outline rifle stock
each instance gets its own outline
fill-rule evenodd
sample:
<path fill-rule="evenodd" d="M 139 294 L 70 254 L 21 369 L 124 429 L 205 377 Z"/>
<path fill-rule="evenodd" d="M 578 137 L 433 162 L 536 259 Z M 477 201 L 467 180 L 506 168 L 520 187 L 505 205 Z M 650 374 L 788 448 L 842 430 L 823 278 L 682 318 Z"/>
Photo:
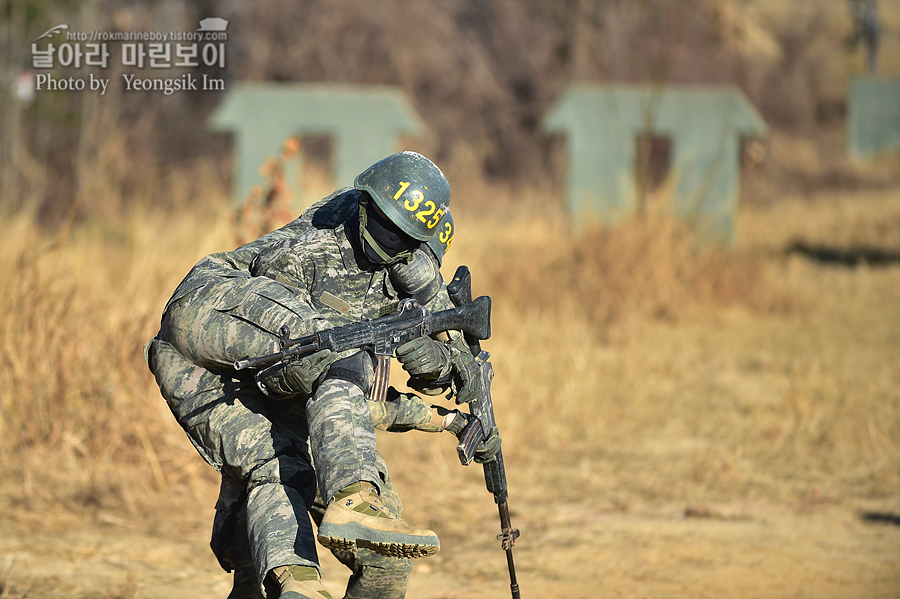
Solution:
<path fill-rule="evenodd" d="M 487 296 L 481 296 L 468 304 L 435 313 L 432 328 L 432 332 L 452 330 L 462 330 L 466 336 L 478 340 L 485 340 L 490 338 L 491 334 L 490 316 L 491 310 L 491 298 Z"/>

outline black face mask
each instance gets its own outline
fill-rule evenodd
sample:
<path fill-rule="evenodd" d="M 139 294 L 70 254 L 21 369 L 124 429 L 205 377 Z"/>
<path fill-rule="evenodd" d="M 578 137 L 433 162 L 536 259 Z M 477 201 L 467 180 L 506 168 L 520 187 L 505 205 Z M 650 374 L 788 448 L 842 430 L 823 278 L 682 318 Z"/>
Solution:
<path fill-rule="evenodd" d="M 391 264 L 411 256 L 421 242 L 403 232 L 377 209 L 371 199 L 367 198 L 360 203 L 360 239 L 363 251 L 367 259 L 374 264 L 379 265 Z"/>

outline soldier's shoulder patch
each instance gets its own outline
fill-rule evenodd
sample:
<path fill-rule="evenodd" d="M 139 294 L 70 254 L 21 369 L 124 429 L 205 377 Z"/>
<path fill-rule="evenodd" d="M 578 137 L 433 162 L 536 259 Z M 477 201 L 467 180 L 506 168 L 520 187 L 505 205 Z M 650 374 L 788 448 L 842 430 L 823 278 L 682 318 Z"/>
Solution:
<path fill-rule="evenodd" d="M 334 295 L 328 291 L 324 291 L 320 298 L 321 303 L 334 309 L 343 314 L 349 313 L 351 306 L 348 302 Z"/>

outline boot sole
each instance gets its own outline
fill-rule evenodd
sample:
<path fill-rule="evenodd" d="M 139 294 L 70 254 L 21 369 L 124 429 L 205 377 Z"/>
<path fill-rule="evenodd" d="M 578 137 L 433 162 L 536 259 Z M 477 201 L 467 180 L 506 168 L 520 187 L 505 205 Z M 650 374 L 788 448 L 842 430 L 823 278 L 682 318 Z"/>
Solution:
<path fill-rule="evenodd" d="M 369 549 L 383 556 L 399 558 L 423 558 L 436 554 L 440 548 L 439 539 L 435 536 L 428 536 L 424 537 L 379 531 L 364 527 L 356 523 L 334 524 L 323 522 L 319 528 L 317 538 L 320 544 L 331 550 L 344 551 L 355 551 L 357 547 Z"/>

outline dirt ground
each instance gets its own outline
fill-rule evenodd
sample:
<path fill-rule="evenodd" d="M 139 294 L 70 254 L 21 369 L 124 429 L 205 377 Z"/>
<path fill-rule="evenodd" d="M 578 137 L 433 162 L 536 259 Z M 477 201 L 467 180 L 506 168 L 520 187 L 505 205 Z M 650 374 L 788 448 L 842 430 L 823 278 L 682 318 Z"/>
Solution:
<path fill-rule="evenodd" d="M 720 486 L 697 474 L 696 469 L 716 462 L 714 445 L 689 437 L 656 433 L 631 445 L 581 444 L 554 453 L 541 448 L 507 447 L 513 524 L 523 532 L 514 550 L 522 597 L 636 597 L 723 598 L 800 597 L 866 599 L 900 597 L 900 491 L 891 487 L 874 493 L 851 488 L 846 472 L 818 472 L 795 479 L 788 466 L 739 464 L 731 482 Z M 100 511 L 87 515 L 59 510 L 49 514 L 16 508 L 0 515 L 0 597 L 147 599 L 226 597 L 230 578 L 218 568 L 206 544 L 216 489 L 212 477 L 176 515 L 156 512 L 134 520 Z M 495 536 L 499 531 L 497 511 L 476 470 L 463 471 L 453 462 L 452 445 L 447 439 L 429 440 L 420 454 L 429 483 L 447 483 L 440 507 L 431 506 L 416 474 L 422 465 L 402 460 L 412 438 L 383 439 L 382 447 L 395 467 L 394 478 L 407 499 L 406 519 L 440 530 L 443 546 L 438 556 L 417 562 L 407 596 L 427 599 L 509 597 L 506 561 Z M 671 339 L 700 334 L 716 344 L 739 333 L 720 323 L 714 326 L 645 325 L 640 328 L 645 343 L 662 347 Z M 322 554 L 325 583 L 338 597 L 345 584 L 345 569 L 329 555 Z M 731 327 L 760 326 L 760 321 L 740 319 Z"/>
<path fill-rule="evenodd" d="M 686 505 L 682 503 L 648 504 L 624 514 L 602 508 L 604 502 L 588 495 L 578 502 L 559 505 L 538 493 L 538 488 L 525 486 L 512 497 L 514 523 L 523 533 L 514 550 L 522 597 L 679 597 L 754 598 L 758 597 L 883 598 L 900 597 L 900 503 L 896 497 L 882 500 L 836 500 L 812 496 L 790 504 L 763 501 Z M 230 580 L 218 567 L 206 544 L 211 511 L 207 509 L 183 520 L 178 528 L 166 526 L 153 531 L 102 513 L 89 520 L 54 513 L 51 518 L 7 512 L 0 517 L 1 597 L 166 599 L 176 597 L 215 599 L 227 596 Z M 407 596 L 427 599 L 510 597 L 504 555 L 495 539 L 494 507 L 488 496 L 471 496 L 469 535 L 443 536 L 443 550 L 433 558 L 417 562 Z M 343 567 L 328 555 L 322 555 L 326 586 L 338 594 L 346 582 Z"/>

